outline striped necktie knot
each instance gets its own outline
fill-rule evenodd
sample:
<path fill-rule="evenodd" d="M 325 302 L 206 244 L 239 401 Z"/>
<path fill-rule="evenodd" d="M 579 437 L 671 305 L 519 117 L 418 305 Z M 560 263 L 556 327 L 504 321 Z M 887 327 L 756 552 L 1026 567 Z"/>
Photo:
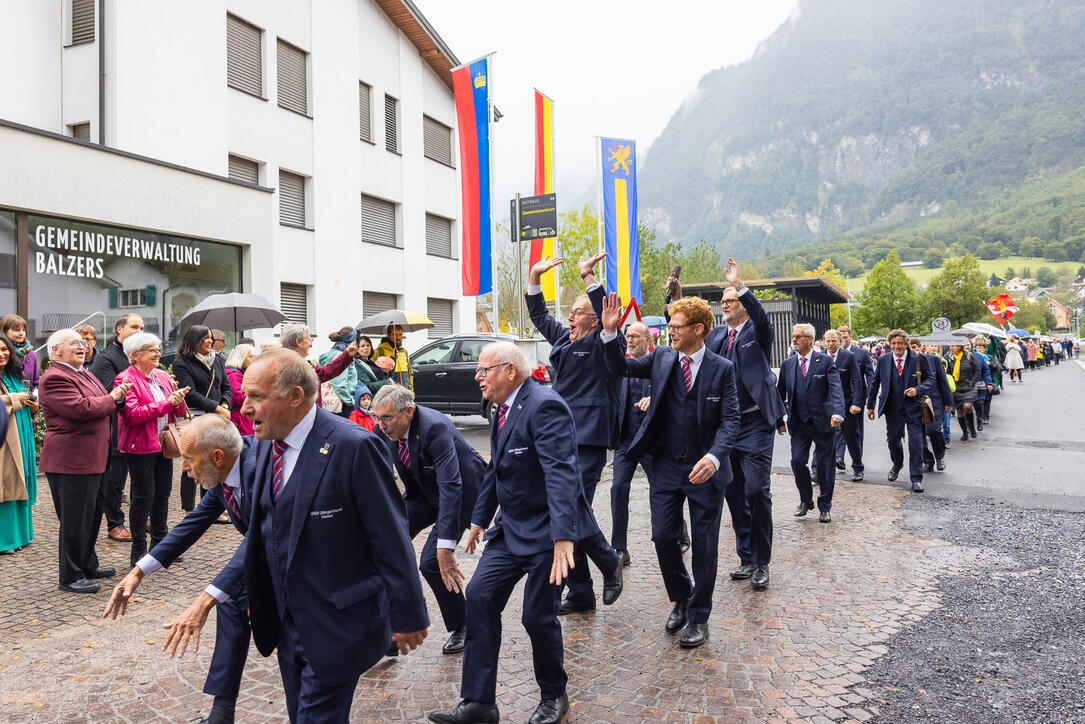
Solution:
<path fill-rule="evenodd" d="M 404 466 L 407 470 L 411 470 L 411 460 L 408 442 L 406 438 L 403 438 L 398 441 L 398 456 Z"/>
<path fill-rule="evenodd" d="M 288 447 L 285 442 L 277 440 L 273 440 L 272 467 L 273 474 L 272 487 L 272 503 L 277 502 L 282 490 L 284 483 L 284 476 L 283 472 L 284 464 L 283 456 Z"/>
<path fill-rule="evenodd" d="M 683 384 L 687 392 L 691 391 L 693 385 L 691 364 L 693 360 L 691 356 L 685 355 L 682 359 L 681 366 Z"/>
<path fill-rule="evenodd" d="M 497 424 L 498 428 L 498 433 L 501 433 L 506 420 L 509 407 L 507 404 L 503 404 L 499 407 L 498 416 L 498 420 Z"/>

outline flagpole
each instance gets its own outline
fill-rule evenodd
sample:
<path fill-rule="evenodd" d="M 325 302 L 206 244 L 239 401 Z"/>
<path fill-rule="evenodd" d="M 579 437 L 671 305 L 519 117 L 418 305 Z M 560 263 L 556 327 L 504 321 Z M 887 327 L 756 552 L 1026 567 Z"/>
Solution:
<path fill-rule="evenodd" d="M 481 60 L 487 59 L 494 55 L 498 51 L 491 51 L 468 62 L 459 65 L 453 68 L 451 68 L 449 72 L 453 72 L 457 70 L 461 69 Z M 488 69 L 492 72 L 492 68 Z"/>
<path fill-rule="evenodd" d="M 494 332 L 500 333 L 500 315 L 497 270 L 497 253 L 498 237 L 494 213 L 494 198 L 496 186 L 496 164 L 495 141 L 493 130 L 494 117 L 493 68 L 493 62 L 488 62 L 487 67 L 487 82 L 489 86 L 487 114 L 487 127 L 489 151 L 490 204 L 491 262 L 492 301 L 494 321 Z M 496 51 L 491 52 L 465 65 L 469 65 L 479 60 L 492 58 Z"/>
<path fill-rule="evenodd" d="M 537 89 L 534 89 L 550 102 L 550 140 L 551 146 L 550 150 L 551 172 L 553 181 L 552 192 L 556 193 L 556 153 L 555 110 L 553 100 Z M 559 268 L 553 269 L 555 289 L 555 317 L 561 320 L 561 286 Z M 554 236 L 554 258 L 561 258 L 560 236 Z"/>
<path fill-rule="evenodd" d="M 603 171 L 602 166 L 603 162 L 602 141 L 602 136 L 592 136 L 595 140 L 595 149 L 597 156 L 597 171 L 598 175 L 597 192 L 597 200 L 598 204 L 597 211 L 597 233 L 599 244 L 599 251 L 604 253 L 605 249 L 603 207 L 604 201 L 603 178 Z M 604 291 L 605 293 L 607 288 L 606 281 L 606 264 L 605 260 L 601 272 L 598 276 L 601 277 Z"/>

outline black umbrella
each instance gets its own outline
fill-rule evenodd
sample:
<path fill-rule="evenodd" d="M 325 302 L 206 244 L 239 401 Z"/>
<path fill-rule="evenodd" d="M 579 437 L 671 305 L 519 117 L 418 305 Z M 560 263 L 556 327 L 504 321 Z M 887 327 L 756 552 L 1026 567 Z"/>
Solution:
<path fill-rule="evenodd" d="M 226 293 L 210 295 L 189 310 L 178 323 L 190 325 L 201 324 L 212 328 L 238 332 L 250 329 L 269 328 L 288 319 L 274 305 L 264 298 L 256 294 Z"/>
<path fill-rule="evenodd" d="M 434 327 L 434 323 L 427 317 L 419 313 L 399 310 L 387 310 L 364 319 L 356 325 L 355 329 L 362 333 L 383 333 L 389 324 L 394 324 L 402 328 L 404 332 L 411 332 Z"/>

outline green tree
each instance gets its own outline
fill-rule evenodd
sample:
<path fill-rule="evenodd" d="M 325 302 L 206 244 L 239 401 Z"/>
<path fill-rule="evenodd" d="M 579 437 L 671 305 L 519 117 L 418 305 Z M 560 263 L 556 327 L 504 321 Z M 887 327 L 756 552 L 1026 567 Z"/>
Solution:
<path fill-rule="evenodd" d="M 931 318 L 947 317 L 956 328 L 965 323 L 984 318 L 987 293 L 986 280 L 977 261 L 972 255 L 968 254 L 961 258 L 947 261 L 942 271 L 931 280 L 926 291 L 925 298 L 928 314 Z"/>
<path fill-rule="evenodd" d="M 816 277 L 825 277 L 847 294 L 848 284 L 841 270 L 837 269 L 831 259 L 825 259 L 813 270 L 805 273 L 805 276 Z M 848 313 L 846 304 L 832 304 L 830 308 L 830 324 L 834 328 L 848 324 Z"/>
<path fill-rule="evenodd" d="M 1085 277 L 1085 264 L 1081 265 L 1083 266 L 1079 266 L 1076 272 L 1076 276 L 1079 277 Z"/>
<path fill-rule="evenodd" d="M 1029 237 L 1022 241 L 1019 248 L 1019 255 L 1027 257 L 1043 257 L 1044 243 L 1041 239 L 1035 237 Z"/>
<path fill-rule="evenodd" d="M 1036 276 L 1037 281 L 1041 287 L 1051 287 L 1056 285 L 1057 279 L 1055 272 L 1049 267 L 1045 266 L 1038 268 Z"/>
<path fill-rule="evenodd" d="M 1005 279 L 1008 280 L 1013 278 L 1017 276 L 1017 273 L 1013 267 L 1007 267 L 1004 273 Z"/>
<path fill-rule="evenodd" d="M 1011 318 L 1010 322 L 1013 326 L 1031 331 L 1037 329 L 1042 332 L 1046 332 L 1055 325 L 1053 315 L 1045 305 L 1039 304 L 1022 297 L 1016 297 L 1014 303 L 1019 307 L 1019 311 Z"/>
<path fill-rule="evenodd" d="M 997 259 L 1002 255 L 1004 248 L 1000 243 L 988 242 L 984 242 L 977 247 L 977 254 L 981 259 L 990 260 Z"/>
<path fill-rule="evenodd" d="M 924 254 L 923 261 L 926 268 L 934 269 L 938 268 L 942 265 L 944 258 L 943 252 L 936 248 L 933 247 L 926 250 Z"/>
<path fill-rule="evenodd" d="M 853 311 L 853 325 L 859 335 L 882 333 L 894 328 L 909 330 L 918 328 L 922 304 L 914 283 L 900 267 L 900 257 L 892 250 L 884 259 L 876 264 L 867 277 L 863 291 L 856 296 L 857 305 Z"/>

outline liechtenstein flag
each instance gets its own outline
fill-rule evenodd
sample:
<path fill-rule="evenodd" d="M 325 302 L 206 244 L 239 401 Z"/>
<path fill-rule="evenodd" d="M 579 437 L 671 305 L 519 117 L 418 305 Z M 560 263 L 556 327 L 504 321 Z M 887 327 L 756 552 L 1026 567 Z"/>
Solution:
<path fill-rule="evenodd" d="M 642 304 L 639 262 L 639 246 L 637 204 L 636 161 L 636 142 L 621 139 L 603 138 L 601 142 L 603 207 L 604 249 L 607 253 L 606 262 L 606 288 L 608 292 L 617 292 L 623 304 L 627 304 L 631 298 Z"/>
<path fill-rule="evenodd" d="M 476 296 L 490 292 L 492 287 L 491 222 L 491 199 L 490 90 L 489 75 L 490 58 L 486 57 L 458 68 L 452 71 L 459 140 L 462 205 L 461 227 L 462 235 L 461 275 L 463 296 Z"/>

